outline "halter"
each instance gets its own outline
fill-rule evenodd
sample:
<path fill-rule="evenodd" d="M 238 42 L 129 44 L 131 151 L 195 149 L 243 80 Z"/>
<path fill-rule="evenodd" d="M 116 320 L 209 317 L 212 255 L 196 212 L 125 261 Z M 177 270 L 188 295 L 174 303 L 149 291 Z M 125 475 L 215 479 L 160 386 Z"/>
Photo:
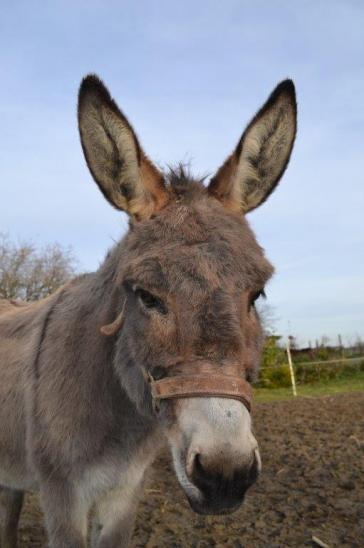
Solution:
<path fill-rule="evenodd" d="M 214 373 L 208 374 L 202 374 L 178 375 L 171 377 L 165 377 L 158 380 L 154 379 L 150 372 L 143 369 L 144 374 L 150 385 L 154 409 L 158 411 L 160 401 L 166 399 L 175 399 L 195 397 L 219 397 L 233 399 L 240 401 L 250 413 L 251 409 L 252 390 L 251 386 L 247 381 L 240 377 L 231 375 Z"/>

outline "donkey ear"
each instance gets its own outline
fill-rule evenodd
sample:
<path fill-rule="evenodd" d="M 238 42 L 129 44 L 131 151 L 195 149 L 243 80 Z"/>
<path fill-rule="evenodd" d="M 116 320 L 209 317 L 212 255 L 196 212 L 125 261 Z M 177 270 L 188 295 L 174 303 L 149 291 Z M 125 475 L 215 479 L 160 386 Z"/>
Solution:
<path fill-rule="evenodd" d="M 101 80 L 96 75 L 88 75 L 81 83 L 78 102 L 78 119 L 81 142 L 88 167 L 103 194 L 113 206 L 126 212 L 137 219 L 143 219 L 148 218 L 166 204 L 168 197 L 161 172 L 153 165 L 143 152 L 133 129 L 112 98 Z"/>
<path fill-rule="evenodd" d="M 297 110 L 294 83 L 290 80 L 285 80 L 277 86 L 261 109 L 252 120 L 243 134 L 234 152 L 221 167 L 210 183 L 209 192 L 217 198 L 229 208 L 235 211 L 249 212 L 264 202 L 277 185 L 288 164 L 296 134 L 296 122 Z"/>

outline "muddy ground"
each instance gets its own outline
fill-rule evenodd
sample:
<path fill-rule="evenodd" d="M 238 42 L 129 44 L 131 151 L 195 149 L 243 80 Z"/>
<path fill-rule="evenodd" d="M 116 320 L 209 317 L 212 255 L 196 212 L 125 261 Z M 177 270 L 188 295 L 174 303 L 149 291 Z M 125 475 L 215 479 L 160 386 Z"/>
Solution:
<path fill-rule="evenodd" d="M 222 517 L 201 517 L 192 513 L 177 483 L 166 456 L 162 456 L 151 471 L 144 499 L 140 506 L 133 541 L 135 547 L 162 548 L 193 547 L 223 547 L 240 548 L 317 546 L 312 541 L 313 535 L 331 547 L 364 547 L 364 392 L 317 398 L 301 398 L 294 402 L 288 401 L 255 405 L 255 427 L 260 445 L 263 464 L 263 471 L 260 481 L 250 492 L 243 507 L 234 515 Z M 38 548 L 46 545 L 36 498 L 29 495 L 21 521 L 20 548 Z"/>

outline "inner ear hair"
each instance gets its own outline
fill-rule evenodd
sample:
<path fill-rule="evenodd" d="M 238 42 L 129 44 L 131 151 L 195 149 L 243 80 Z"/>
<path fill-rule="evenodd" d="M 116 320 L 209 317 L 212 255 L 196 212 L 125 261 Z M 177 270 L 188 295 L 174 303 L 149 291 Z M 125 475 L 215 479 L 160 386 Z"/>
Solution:
<path fill-rule="evenodd" d="M 209 185 L 209 192 L 222 202 L 228 208 L 246 213 L 257 207 L 266 200 L 278 183 L 288 164 L 295 138 L 297 110 L 294 83 L 290 80 L 285 80 L 278 85 L 263 106 L 254 117 L 245 130 L 234 152 L 221 167 Z"/>
<path fill-rule="evenodd" d="M 114 207 L 125 211 L 135 219 L 142 219 L 147 218 L 166 204 L 168 198 L 162 174 L 147 157 L 141 147 L 132 126 L 120 110 L 101 80 L 96 75 L 89 75 L 82 81 L 79 92 L 78 113 L 79 128 L 82 146 L 88 167 L 104 196 Z"/>

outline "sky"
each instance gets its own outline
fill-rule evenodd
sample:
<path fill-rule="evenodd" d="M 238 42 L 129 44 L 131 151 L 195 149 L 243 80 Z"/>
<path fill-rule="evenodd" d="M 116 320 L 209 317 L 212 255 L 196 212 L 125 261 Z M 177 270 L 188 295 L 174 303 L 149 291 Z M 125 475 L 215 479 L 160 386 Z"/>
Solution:
<path fill-rule="evenodd" d="M 269 305 L 273 307 L 278 334 L 294 334 L 302 345 L 328 335 L 334 343 L 340 333 L 348 344 L 364 334 L 364 3 L 359 0 L 248 1 L 242 0 L 207 1 L 67 1 L 0 1 L 0 229 L 14 240 L 30 240 L 39 246 L 56 241 L 73 248 L 81 270 L 95 270 L 102 261 L 108 248 L 127 231 L 127 217 L 108 206 L 91 178 L 82 155 L 76 120 L 77 91 L 81 78 L 89 72 L 98 73 L 132 123 L 148 155 L 162 168 L 179 161 L 190 162 L 195 175 L 213 174 L 235 146 L 247 123 L 279 81 L 289 76 L 295 82 L 298 101 L 298 133 L 290 164 L 275 193 L 257 210 L 246 216 L 277 272 L 266 290 Z"/>

